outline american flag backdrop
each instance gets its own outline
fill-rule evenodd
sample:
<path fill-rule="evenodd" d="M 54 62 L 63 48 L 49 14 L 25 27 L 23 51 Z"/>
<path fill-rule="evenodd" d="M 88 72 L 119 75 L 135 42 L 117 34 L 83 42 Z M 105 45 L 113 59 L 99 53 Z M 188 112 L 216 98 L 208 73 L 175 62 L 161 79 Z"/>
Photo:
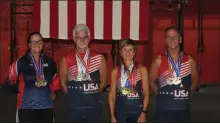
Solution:
<path fill-rule="evenodd" d="M 149 4 L 148 0 L 87 0 L 78 0 L 80 1 L 74 0 L 40 0 L 35 2 L 34 9 L 34 14 L 33 31 L 40 31 L 44 38 L 69 39 L 73 39 L 73 29 L 76 24 L 80 24 L 82 23 L 88 25 L 91 31 L 91 39 L 117 40 L 121 39 L 130 38 L 134 40 L 148 40 L 148 36 Z"/>

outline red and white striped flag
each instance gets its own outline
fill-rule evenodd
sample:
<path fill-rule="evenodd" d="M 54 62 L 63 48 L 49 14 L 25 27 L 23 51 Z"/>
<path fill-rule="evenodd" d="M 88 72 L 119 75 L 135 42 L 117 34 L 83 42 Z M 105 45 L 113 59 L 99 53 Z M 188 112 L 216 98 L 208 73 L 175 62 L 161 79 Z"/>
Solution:
<path fill-rule="evenodd" d="M 148 0 L 124 0 L 120 1 L 120 0 L 115 1 L 107 0 L 100 1 L 88 0 L 83 1 L 71 0 L 49 0 L 51 1 L 45 0 L 40 0 L 35 3 L 33 31 L 40 31 L 44 38 L 70 39 L 74 38 L 73 37 L 73 29 L 76 24 L 80 24 L 82 23 L 88 25 L 91 31 L 91 39 L 119 40 L 120 39 L 130 38 L 134 40 L 148 40 L 148 26 L 149 4 Z"/>

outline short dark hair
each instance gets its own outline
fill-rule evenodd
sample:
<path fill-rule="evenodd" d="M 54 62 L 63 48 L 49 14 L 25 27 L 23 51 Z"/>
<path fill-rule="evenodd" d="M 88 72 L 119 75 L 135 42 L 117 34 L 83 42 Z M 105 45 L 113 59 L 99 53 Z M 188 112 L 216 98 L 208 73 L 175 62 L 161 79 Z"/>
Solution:
<path fill-rule="evenodd" d="M 42 40 L 43 38 L 40 32 L 31 32 L 28 36 L 27 43 L 28 45 L 31 41 L 30 40 L 33 35 L 39 35 L 41 38 Z"/>
<path fill-rule="evenodd" d="M 120 50 L 122 50 L 124 46 L 131 45 L 133 46 L 134 51 L 136 51 L 136 42 L 134 40 L 130 39 L 124 39 L 120 41 L 120 47 L 119 45 Z"/>
<path fill-rule="evenodd" d="M 166 37 L 168 31 L 173 30 L 175 30 L 181 38 L 181 35 L 178 29 L 179 28 L 177 28 L 173 26 L 169 26 L 171 27 L 167 27 L 165 30 L 165 32 L 164 36 Z"/>

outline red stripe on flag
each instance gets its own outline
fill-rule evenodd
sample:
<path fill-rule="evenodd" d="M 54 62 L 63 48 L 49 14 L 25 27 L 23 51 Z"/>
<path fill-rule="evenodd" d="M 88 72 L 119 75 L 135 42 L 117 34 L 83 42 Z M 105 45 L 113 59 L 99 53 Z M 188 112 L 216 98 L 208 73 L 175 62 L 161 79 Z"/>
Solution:
<path fill-rule="evenodd" d="M 41 1 L 39 0 L 40 1 L 35 1 L 34 5 L 33 20 L 32 31 L 36 31 L 40 32 L 40 28 L 41 16 L 40 18 L 41 14 L 40 16 L 41 10 Z"/>
<path fill-rule="evenodd" d="M 53 38 L 58 38 L 59 34 L 58 35 L 59 31 L 59 24 L 58 22 L 59 20 L 58 16 L 59 14 L 58 10 L 59 12 L 58 6 L 59 2 L 58 4 L 58 0 L 53 0 L 51 1 L 50 2 L 50 37 Z"/>
<path fill-rule="evenodd" d="M 113 7 L 112 9 L 113 5 L 112 6 L 113 2 L 114 1 L 104 1 L 104 23 L 103 21 L 104 25 L 104 30 L 103 28 L 104 34 L 103 32 L 104 36 L 103 39 L 110 40 L 112 39 L 112 11 Z"/>
<path fill-rule="evenodd" d="M 77 14 L 76 10 L 77 12 L 76 7 L 76 1 L 74 0 L 68 0 L 68 4 L 67 2 L 68 6 L 68 11 L 67 9 L 68 17 L 68 21 L 67 19 L 68 23 L 68 27 L 67 25 L 68 31 L 68 39 L 73 39 L 73 29 L 76 24 L 76 12 Z"/>
<path fill-rule="evenodd" d="M 140 0 L 140 5 L 139 10 L 140 8 L 139 13 L 139 26 L 140 24 L 139 29 L 139 39 L 142 40 L 148 40 L 148 30 L 149 14 L 149 2 L 144 0 Z"/>
<path fill-rule="evenodd" d="M 122 20 L 121 18 L 122 22 L 121 23 L 122 27 L 121 32 L 122 30 L 121 35 L 122 39 L 130 38 L 130 1 L 129 1 L 125 0 L 127 1 L 122 1 Z"/>
<path fill-rule="evenodd" d="M 94 1 L 86 1 L 86 23 L 87 25 L 90 29 L 90 38 L 93 39 L 94 39 Z"/>

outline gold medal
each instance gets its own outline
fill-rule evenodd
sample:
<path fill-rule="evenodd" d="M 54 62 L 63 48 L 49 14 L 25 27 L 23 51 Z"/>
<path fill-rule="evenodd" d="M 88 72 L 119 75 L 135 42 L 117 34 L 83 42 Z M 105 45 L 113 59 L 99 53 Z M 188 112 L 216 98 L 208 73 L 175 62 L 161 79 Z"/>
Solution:
<path fill-rule="evenodd" d="M 36 87 L 41 87 L 41 82 L 40 81 L 36 81 L 35 84 Z"/>
<path fill-rule="evenodd" d="M 135 89 L 133 88 L 129 88 L 129 93 L 134 94 L 135 93 Z"/>
<path fill-rule="evenodd" d="M 40 81 L 42 82 L 41 86 L 46 86 L 47 85 L 47 81 L 45 80 Z"/>
<path fill-rule="evenodd" d="M 46 86 L 47 85 L 47 81 L 45 80 L 39 80 L 35 82 L 35 86 L 37 87 Z"/>
<path fill-rule="evenodd" d="M 129 89 L 127 88 L 121 88 L 121 92 L 123 95 L 127 95 L 129 93 Z"/>

